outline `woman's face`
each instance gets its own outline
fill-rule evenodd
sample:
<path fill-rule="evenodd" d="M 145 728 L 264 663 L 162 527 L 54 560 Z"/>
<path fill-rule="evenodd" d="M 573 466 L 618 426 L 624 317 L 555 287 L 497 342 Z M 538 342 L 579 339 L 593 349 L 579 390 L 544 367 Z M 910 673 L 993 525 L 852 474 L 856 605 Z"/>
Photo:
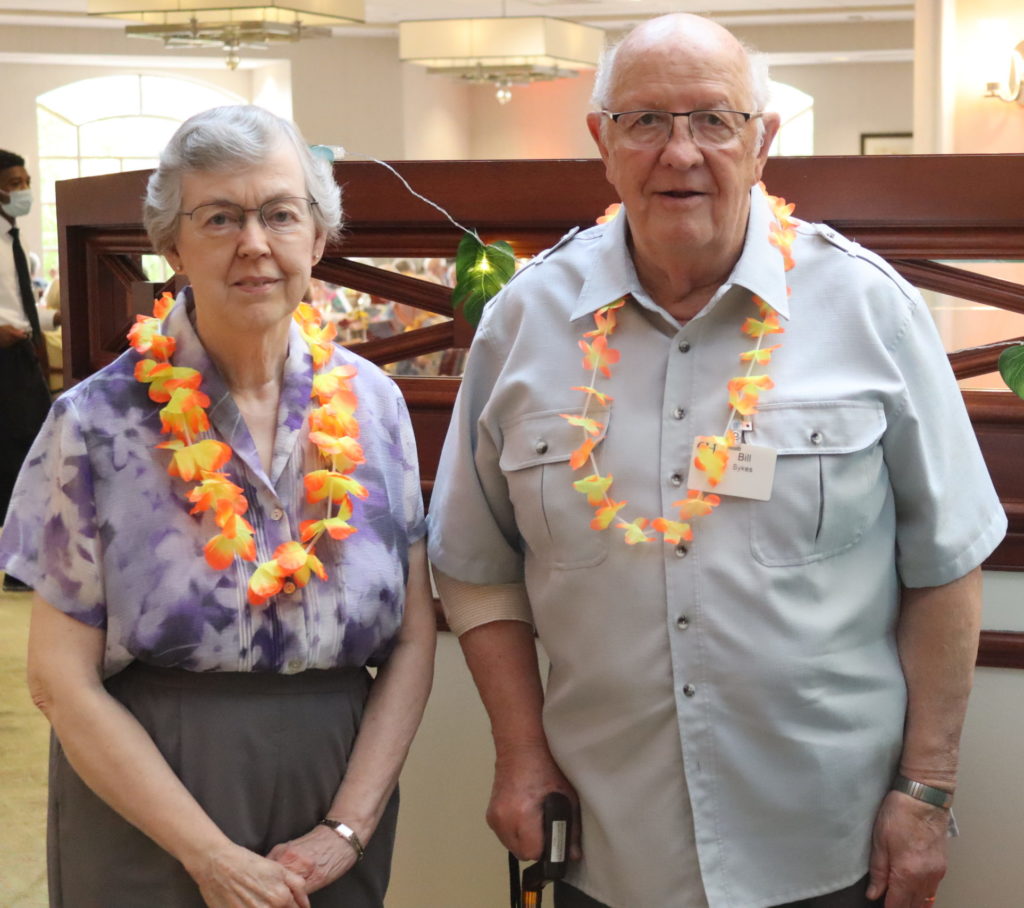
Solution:
<path fill-rule="evenodd" d="M 321 258 L 326 241 L 312 217 L 290 232 L 276 233 L 263 226 L 256 210 L 246 212 L 241 229 L 199 232 L 202 211 L 196 217 L 180 216 L 175 247 L 165 255 L 175 271 L 187 275 L 193 289 L 200 335 L 204 324 L 241 333 L 265 330 L 290 318 L 309 283 L 312 266 Z M 302 168 L 295 149 L 284 141 L 260 164 L 228 172 L 198 171 L 187 173 L 182 178 L 182 212 L 215 203 L 227 203 L 254 210 L 273 200 L 308 197 Z"/>

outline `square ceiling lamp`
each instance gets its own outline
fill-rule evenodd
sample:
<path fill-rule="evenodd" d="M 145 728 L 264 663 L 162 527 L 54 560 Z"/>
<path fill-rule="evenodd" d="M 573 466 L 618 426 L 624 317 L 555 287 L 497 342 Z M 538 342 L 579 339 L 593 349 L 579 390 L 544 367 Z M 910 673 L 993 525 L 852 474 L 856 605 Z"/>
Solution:
<path fill-rule="evenodd" d="M 243 48 L 266 49 L 272 42 L 297 41 L 303 38 L 331 36 L 330 26 L 364 22 L 364 0 L 87 0 L 87 14 L 132 20 L 140 24 L 126 26 L 125 34 L 131 37 L 160 39 L 168 48 L 220 47 L 227 51 L 227 65 L 232 70 L 239 64 L 238 49 Z"/>
<path fill-rule="evenodd" d="M 511 101 L 511 85 L 577 76 L 580 71 L 596 68 L 606 39 L 602 29 L 550 17 L 495 17 L 489 18 L 407 21 L 399 24 L 399 53 L 401 61 L 426 66 L 431 73 L 448 75 L 473 82 L 495 84 L 499 103 Z"/>

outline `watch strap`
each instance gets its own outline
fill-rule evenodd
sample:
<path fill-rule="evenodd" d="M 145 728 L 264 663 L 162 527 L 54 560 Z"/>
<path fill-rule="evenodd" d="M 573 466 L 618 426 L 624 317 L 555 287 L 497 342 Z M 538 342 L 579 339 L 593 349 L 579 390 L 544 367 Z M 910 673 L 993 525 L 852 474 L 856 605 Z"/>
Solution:
<path fill-rule="evenodd" d="M 912 780 L 898 773 L 892 784 L 892 790 L 900 792 L 921 801 L 943 809 L 950 809 L 953 802 L 953 794 L 945 790 Z"/>
<path fill-rule="evenodd" d="M 323 825 L 332 829 L 353 848 L 356 854 L 357 862 L 363 859 L 365 852 L 364 848 L 358 836 L 354 830 L 346 824 L 338 820 L 327 817 L 320 821 L 318 825 Z"/>

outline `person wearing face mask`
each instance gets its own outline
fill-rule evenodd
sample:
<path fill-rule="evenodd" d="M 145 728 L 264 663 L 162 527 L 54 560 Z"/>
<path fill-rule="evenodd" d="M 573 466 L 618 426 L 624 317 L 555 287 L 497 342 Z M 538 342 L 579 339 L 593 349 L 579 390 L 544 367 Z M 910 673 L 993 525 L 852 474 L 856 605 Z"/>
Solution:
<path fill-rule="evenodd" d="M 31 179 L 22 156 L 0 149 L 0 293 L 0 454 L 0 523 L 5 522 L 13 487 L 23 461 L 49 410 L 50 398 L 45 375 L 45 349 L 26 257 L 16 220 L 28 214 L 32 204 Z M 30 587 L 9 574 L 4 576 L 3 589 L 8 592 L 28 591 Z"/>

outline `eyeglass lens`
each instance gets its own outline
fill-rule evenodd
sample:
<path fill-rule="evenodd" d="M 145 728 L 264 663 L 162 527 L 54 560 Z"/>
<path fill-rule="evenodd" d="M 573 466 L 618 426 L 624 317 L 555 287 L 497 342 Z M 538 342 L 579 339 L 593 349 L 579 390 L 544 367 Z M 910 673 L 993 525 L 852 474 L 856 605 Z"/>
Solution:
<path fill-rule="evenodd" d="M 674 114 L 668 111 L 633 111 L 617 116 L 616 121 L 626 142 L 637 148 L 659 147 L 668 142 L 676 118 L 683 117 L 688 121 L 691 139 L 697 144 L 706 147 L 720 147 L 729 143 L 736 138 L 748 120 L 744 115 L 737 112 L 719 110 L 698 110 L 685 114 Z"/>
<path fill-rule="evenodd" d="M 199 206 L 190 213 L 191 223 L 201 235 L 214 237 L 227 235 L 241 230 L 248 213 L 255 212 L 264 226 L 274 233 L 288 233 L 302 228 L 311 221 L 311 206 L 307 199 L 298 196 L 268 201 L 258 209 L 247 209 L 232 203 L 220 202 Z"/>

